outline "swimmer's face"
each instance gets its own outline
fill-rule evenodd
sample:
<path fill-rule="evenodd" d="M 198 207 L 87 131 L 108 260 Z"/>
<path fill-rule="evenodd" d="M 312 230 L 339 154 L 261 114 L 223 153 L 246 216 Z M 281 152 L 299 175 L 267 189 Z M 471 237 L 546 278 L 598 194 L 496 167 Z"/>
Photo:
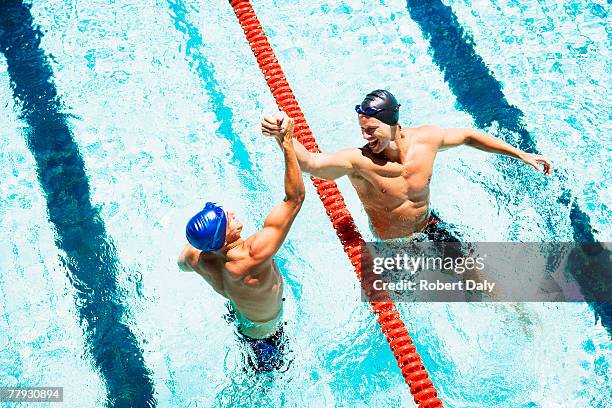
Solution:
<path fill-rule="evenodd" d="M 226 227 L 226 243 L 228 244 L 235 241 L 240 238 L 240 235 L 243 228 L 243 224 L 236 218 L 235 212 L 231 211 L 226 211 L 226 216 L 227 220 Z"/>
<path fill-rule="evenodd" d="M 392 134 L 390 126 L 373 117 L 370 117 L 362 114 L 358 114 L 358 119 L 362 134 L 362 137 L 367 141 L 369 149 L 374 153 L 381 153 L 387 148 L 392 140 Z"/>

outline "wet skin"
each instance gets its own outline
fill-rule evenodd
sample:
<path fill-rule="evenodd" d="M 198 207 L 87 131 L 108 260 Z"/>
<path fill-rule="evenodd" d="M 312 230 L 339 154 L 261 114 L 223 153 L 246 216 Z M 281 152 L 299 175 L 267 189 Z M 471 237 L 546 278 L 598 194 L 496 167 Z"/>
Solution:
<path fill-rule="evenodd" d="M 286 122 L 280 120 L 276 126 L 284 128 L 278 134 L 277 141 L 283 152 L 285 161 L 285 199 L 276 205 L 267 216 L 261 230 L 245 239 L 241 237 L 242 225 L 233 212 L 226 212 L 227 221 L 225 243 L 217 252 L 202 252 L 188 243 L 179 256 L 178 263 L 180 268 L 185 271 L 195 271 L 205 279 L 217 293 L 232 301 L 237 309 L 248 319 L 255 322 L 266 322 L 275 318 L 279 313 L 283 292 L 283 279 L 273 258 L 285 239 L 293 222 L 301 207 L 305 194 L 302 176 L 294 151 L 292 141 L 293 121 L 285 118 Z"/>
<path fill-rule="evenodd" d="M 367 213 L 373 230 L 379 239 L 389 239 L 407 237 L 424 229 L 430 216 L 430 183 L 437 153 L 452 147 L 466 145 L 488 152 L 507 155 L 518 159 L 547 175 L 551 172 L 552 166 L 546 158 L 521 151 L 498 139 L 479 130 L 463 128 L 446 129 L 428 125 L 414 128 L 404 128 L 399 125 L 390 126 L 373 117 L 359 114 L 358 121 L 363 139 L 368 143 L 363 147 L 346 149 L 333 153 L 310 153 L 295 139 L 294 148 L 302 170 L 320 178 L 331 179 L 347 176 L 358 194 Z M 265 116 L 262 125 L 262 134 L 274 137 L 279 131 L 272 126 L 281 114 Z"/>

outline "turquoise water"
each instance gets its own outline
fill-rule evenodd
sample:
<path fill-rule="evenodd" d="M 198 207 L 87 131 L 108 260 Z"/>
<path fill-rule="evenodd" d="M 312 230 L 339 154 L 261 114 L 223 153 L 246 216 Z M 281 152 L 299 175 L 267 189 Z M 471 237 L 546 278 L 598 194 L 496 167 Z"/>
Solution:
<path fill-rule="evenodd" d="M 293 351 L 293 366 L 273 382 L 241 373 L 232 327 L 223 320 L 224 302 L 196 275 L 178 272 L 176 258 L 183 245 L 184 221 L 209 198 L 235 209 L 248 234 L 261 224 L 272 202 L 282 199 L 281 156 L 275 143 L 258 135 L 258 122 L 276 107 L 228 2 L 160 1 L 146 5 L 137 1 L 57 1 L 36 2 L 28 12 L 44 36 L 36 47 L 53 74 L 48 82 L 42 70 L 12 71 L 13 55 L 0 53 L 0 242 L 0 384 L 64 386 L 65 407 L 145 405 L 145 393 L 153 393 L 148 403 L 162 407 L 258 406 L 319 407 L 411 406 L 411 398 L 393 358 L 366 304 L 362 304 L 354 274 L 311 186 L 303 209 L 278 259 L 287 283 L 287 328 Z M 361 143 L 352 107 L 372 88 L 389 87 L 403 104 L 401 122 L 409 126 L 430 123 L 448 127 L 480 126 L 496 135 L 525 134 L 536 149 L 553 159 L 558 174 L 544 185 L 535 173 L 514 168 L 512 163 L 464 147 L 440 155 L 432 185 L 432 202 L 444 219 L 458 224 L 470 239 L 488 241 L 574 241 L 576 234 L 573 204 L 589 217 L 590 232 L 600 241 L 611 241 L 610 188 L 610 85 L 608 4 L 542 1 L 527 7 L 515 1 L 445 2 L 440 9 L 426 10 L 417 1 L 319 1 L 254 1 L 254 7 L 322 150 L 331 151 Z M 611 351 L 608 333 L 587 304 L 403 304 L 397 305 L 447 407 L 603 407 L 609 404 Z M 49 153 L 28 140 L 40 140 L 49 135 L 46 119 L 24 114 L 24 106 L 39 110 L 40 115 L 63 125 L 80 153 L 94 215 L 67 208 L 68 217 L 83 217 L 86 227 L 102 222 L 103 259 L 89 258 L 67 241 L 81 234 L 55 223 L 51 194 L 64 191 L 61 183 L 41 183 L 36 172 Z M 471 49 L 454 48 L 435 41 L 436 29 L 450 21 L 470 36 Z M 338 183 L 363 235 L 370 239 L 365 214 L 347 180 Z M 454 75 L 453 64 L 460 63 L 476 76 L 479 57 L 494 79 Z M 106 293 L 96 274 L 113 277 L 117 289 Z M 60 104 L 36 96 L 56 88 Z M 84 195 L 79 188 L 65 187 L 79 203 Z M 142 357 L 122 366 L 126 352 Z M 444 5 L 450 6 L 455 20 L 446 18 Z M 16 99 L 14 89 L 21 84 L 25 91 Z M 569 193 L 570 206 L 558 198 Z"/>

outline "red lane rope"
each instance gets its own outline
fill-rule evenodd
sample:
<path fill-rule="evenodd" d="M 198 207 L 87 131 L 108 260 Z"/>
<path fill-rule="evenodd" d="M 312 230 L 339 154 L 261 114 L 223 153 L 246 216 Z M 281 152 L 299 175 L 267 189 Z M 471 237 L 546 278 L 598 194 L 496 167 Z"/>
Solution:
<path fill-rule="evenodd" d="M 281 68 L 253 9 L 248 0 L 230 0 L 231 5 L 243 29 L 261 70 L 279 108 L 295 120 L 294 135 L 302 145 L 311 152 L 318 153 L 320 150 Z M 387 296 L 381 301 L 370 301 L 374 313 L 396 359 L 402 375 L 409 386 L 415 402 L 421 408 L 441 408 L 443 405 L 431 380 L 400 316 L 394 304 Z M 311 177 L 313 183 L 349 259 L 359 280 L 361 281 L 361 261 L 368 255 L 364 250 L 364 241 L 349 212 L 335 182 Z"/>

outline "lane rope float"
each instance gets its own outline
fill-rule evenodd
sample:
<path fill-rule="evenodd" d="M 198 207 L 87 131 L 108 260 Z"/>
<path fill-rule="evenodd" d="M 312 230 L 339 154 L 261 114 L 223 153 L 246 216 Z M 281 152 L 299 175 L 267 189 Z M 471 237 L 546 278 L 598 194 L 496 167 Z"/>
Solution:
<path fill-rule="evenodd" d="M 295 120 L 294 137 L 309 151 L 317 154 L 320 150 L 270 45 L 252 6 L 248 0 L 229 0 L 272 94 L 279 108 Z M 370 304 L 384 335 L 387 340 L 403 376 L 415 401 L 419 408 L 441 408 L 443 405 L 418 353 L 394 303 L 386 296 L 380 301 L 370 300 Z M 340 192 L 335 181 L 311 178 L 328 216 L 360 282 L 362 278 L 361 274 L 362 260 L 369 256 L 364 249 L 365 242 L 359 232 Z"/>

